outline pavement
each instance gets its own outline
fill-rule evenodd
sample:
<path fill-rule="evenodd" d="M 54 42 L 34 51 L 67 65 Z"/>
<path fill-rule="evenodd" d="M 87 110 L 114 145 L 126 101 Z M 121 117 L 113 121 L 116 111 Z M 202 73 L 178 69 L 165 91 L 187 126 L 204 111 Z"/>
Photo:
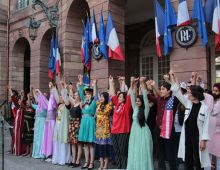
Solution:
<path fill-rule="evenodd" d="M 76 168 L 72 168 L 67 166 L 54 165 L 50 163 L 45 162 L 43 159 L 34 159 L 29 157 L 15 156 L 6 152 L 10 149 L 11 139 L 10 134 L 8 129 L 5 129 L 4 134 L 5 132 L 5 140 L 4 138 L 5 146 L 4 152 L 5 157 L 4 161 L 5 167 L 4 165 L 4 170 L 79 170 L 82 168 L 80 167 Z M 2 167 L 2 131 L 1 133 L 2 128 L 0 126 L 0 170 Z M 99 165 L 99 161 L 95 161 L 95 169 L 98 169 Z M 115 167 L 110 161 L 109 168 L 110 169 L 115 169 Z M 157 164 L 155 160 L 155 168 L 153 169 L 157 170 Z M 82 160 L 81 165 L 83 165 L 84 161 L 85 160 Z M 183 166 L 182 167 L 181 165 L 180 170 L 183 170 Z M 168 167 L 167 170 L 169 170 Z"/>

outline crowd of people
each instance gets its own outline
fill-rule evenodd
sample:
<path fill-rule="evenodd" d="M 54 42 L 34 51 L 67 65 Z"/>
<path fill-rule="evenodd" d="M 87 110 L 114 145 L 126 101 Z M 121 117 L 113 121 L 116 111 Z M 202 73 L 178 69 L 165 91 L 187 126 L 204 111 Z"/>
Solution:
<path fill-rule="evenodd" d="M 80 167 L 83 169 L 94 169 L 94 160 L 100 160 L 99 170 L 108 169 L 109 161 L 115 162 L 117 169 L 140 170 L 153 170 L 155 159 L 158 163 L 158 169 L 165 170 L 167 161 L 170 170 L 177 170 L 180 164 L 183 164 L 186 170 L 201 169 L 213 169 L 220 170 L 220 83 L 216 83 L 212 88 L 212 94 L 205 91 L 201 78 L 197 73 L 193 72 L 188 83 L 179 82 L 174 72 L 170 71 L 164 78 L 163 82 L 158 89 L 154 80 L 148 80 L 144 77 L 130 77 L 130 88 L 125 84 L 125 77 L 118 76 L 118 80 L 119 88 L 116 88 L 114 78 L 109 75 L 109 89 L 104 92 L 100 93 L 97 84 L 97 78 L 92 78 L 90 87 L 83 85 L 83 75 L 78 75 L 78 82 L 66 84 L 62 79 L 57 86 L 55 82 L 49 82 L 50 94 L 48 95 L 32 87 L 27 95 L 23 91 L 19 92 L 9 86 L 8 89 L 11 95 L 11 112 L 14 119 L 12 136 L 11 153 L 17 155 L 30 156 L 34 158 L 43 159 L 48 162 L 55 164 L 72 166 L 73 168 Z M 85 161 L 81 166 L 83 151 Z"/>

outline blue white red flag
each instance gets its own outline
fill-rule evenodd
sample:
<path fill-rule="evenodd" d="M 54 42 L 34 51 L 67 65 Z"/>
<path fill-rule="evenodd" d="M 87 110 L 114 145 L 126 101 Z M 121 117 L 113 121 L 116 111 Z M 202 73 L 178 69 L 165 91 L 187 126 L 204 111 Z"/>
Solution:
<path fill-rule="evenodd" d="M 177 22 L 177 26 L 185 26 L 190 24 L 190 19 L 188 11 L 187 3 L 186 0 L 179 0 L 178 11 Z"/>
<path fill-rule="evenodd" d="M 111 13 L 109 13 L 106 27 L 106 44 L 109 48 L 109 50 L 108 55 L 110 59 L 120 60 L 124 61 L 125 59 L 124 54 L 123 56 L 122 50 L 120 46 L 118 37 L 116 31 L 115 26 L 114 28 L 113 23 Z"/>
<path fill-rule="evenodd" d="M 173 118 L 174 118 L 173 114 L 174 114 L 173 110 L 174 104 L 174 98 L 173 96 L 167 101 L 163 116 L 162 121 L 161 129 L 160 133 L 160 137 L 167 139 L 170 139 L 172 130 L 173 122 Z"/>
<path fill-rule="evenodd" d="M 164 35 L 164 11 L 161 6 L 157 0 L 154 0 L 154 4 L 155 16 L 155 25 L 156 41 L 156 48 L 157 56 L 160 57 L 162 56 L 160 44 L 160 36 Z"/>
<path fill-rule="evenodd" d="M 202 1 L 200 0 L 194 0 L 194 3 L 192 13 L 192 18 L 197 20 L 198 25 L 198 29 L 200 37 L 202 41 L 202 46 L 205 47 L 205 46 L 208 42 L 207 32 L 206 29 L 206 25 L 205 21 L 203 8 L 202 3 Z"/>
<path fill-rule="evenodd" d="M 100 22 L 99 33 L 100 47 L 100 51 L 105 59 L 108 60 L 107 47 L 105 41 L 105 27 L 104 25 L 103 14 L 101 10 L 100 17 Z"/>
<path fill-rule="evenodd" d="M 97 25 L 96 24 L 95 13 L 93 9 L 92 25 L 92 42 L 94 43 L 98 41 L 97 32 Z"/>
<path fill-rule="evenodd" d="M 215 32 L 215 49 L 216 51 L 220 51 L 220 7 L 219 0 L 215 0 L 214 7 L 213 19 L 212 28 L 213 32 Z"/>
<path fill-rule="evenodd" d="M 60 74 L 61 70 L 61 59 L 59 49 L 58 39 L 58 35 L 57 33 L 54 47 L 54 55 L 56 60 L 55 65 L 56 71 L 56 75 Z"/>
<path fill-rule="evenodd" d="M 165 11 L 164 28 L 164 54 L 167 55 L 168 55 L 170 51 L 173 47 L 172 36 L 172 31 L 171 33 L 172 26 L 176 25 L 177 23 L 177 19 L 175 11 L 172 4 L 171 4 L 170 0 L 165 0 Z"/>

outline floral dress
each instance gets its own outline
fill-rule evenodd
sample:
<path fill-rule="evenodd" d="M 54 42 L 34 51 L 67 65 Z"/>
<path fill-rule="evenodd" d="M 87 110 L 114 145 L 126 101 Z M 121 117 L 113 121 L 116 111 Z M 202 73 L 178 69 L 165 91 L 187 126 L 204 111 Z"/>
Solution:
<path fill-rule="evenodd" d="M 101 158 L 111 157 L 112 153 L 112 141 L 111 137 L 110 120 L 110 115 L 112 111 L 113 107 L 113 106 L 112 102 L 110 102 L 106 105 L 104 105 L 100 102 L 99 101 L 95 104 L 97 104 L 96 115 L 96 130 L 95 149 L 95 154 L 97 158 L 103 157 Z"/>

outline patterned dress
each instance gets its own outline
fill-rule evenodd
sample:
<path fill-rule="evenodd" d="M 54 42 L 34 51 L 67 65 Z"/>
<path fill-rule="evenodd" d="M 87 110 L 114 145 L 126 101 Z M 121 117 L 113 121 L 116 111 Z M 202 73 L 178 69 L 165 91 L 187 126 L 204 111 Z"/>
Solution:
<path fill-rule="evenodd" d="M 75 107 L 73 105 L 70 110 L 70 115 L 69 130 L 69 143 L 73 144 L 77 144 L 78 142 L 78 136 L 80 124 L 81 116 L 82 112 L 81 114 L 81 109 L 79 105 Z"/>
<path fill-rule="evenodd" d="M 112 101 L 111 103 L 110 101 L 107 105 L 103 105 L 101 102 L 97 102 L 96 117 L 96 130 L 95 149 L 95 154 L 97 158 L 103 157 L 101 158 L 111 157 L 112 155 L 112 149 L 113 151 L 112 144 L 111 134 L 110 123 L 110 115 L 112 111 L 113 107 Z"/>

